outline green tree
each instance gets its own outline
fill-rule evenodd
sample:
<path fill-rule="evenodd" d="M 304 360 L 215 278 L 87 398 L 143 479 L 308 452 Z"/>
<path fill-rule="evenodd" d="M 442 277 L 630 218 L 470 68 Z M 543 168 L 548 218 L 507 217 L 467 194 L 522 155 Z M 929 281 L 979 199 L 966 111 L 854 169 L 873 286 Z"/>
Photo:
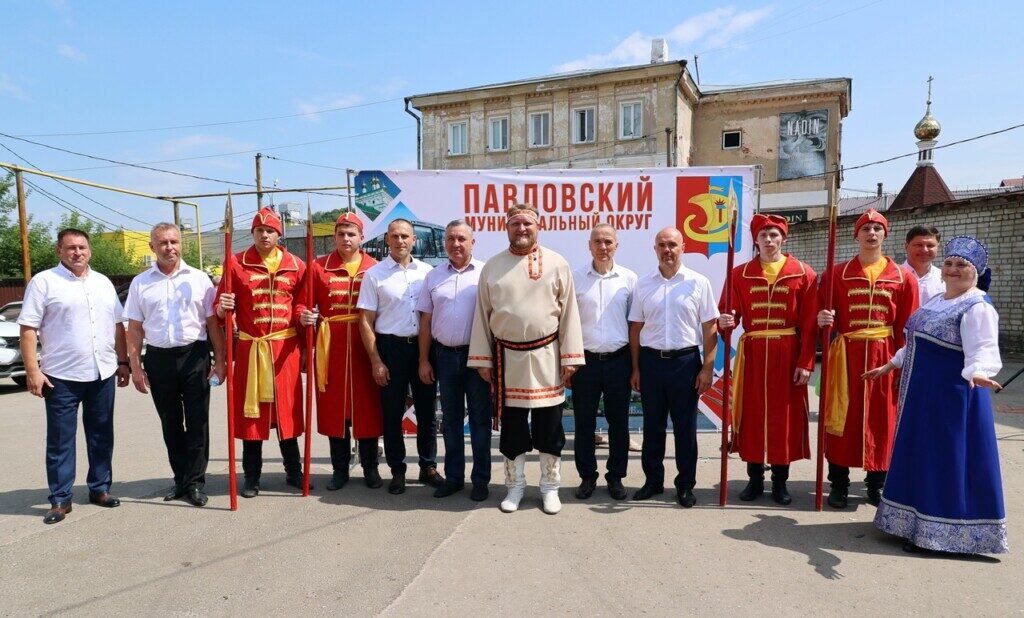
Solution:
<path fill-rule="evenodd" d="M 17 199 L 13 174 L 0 178 L 0 278 L 23 278 L 20 230 L 17 211 Z M 42 223 L 33 222 L 30 215 L 28 221 L 29 253 L 31 267 L 33 273 L 50 268 L 58 262 L 54 249 L 54 245 L 49 226 Z"/>
<path fill-rule="evenodd" d="M 142 256 L 137 255 L 130 249 L 126 251 L 113 240 L 101 237 L 102 233 L 106 231 L 99 224 L 85 218 L 77 212 L 62 216 L 60 228 L 75 228 L 87 232 L 90 237 L 90 243 L 92 254 L 90 265 L 93 269 L 105 275 L 112 275 L 135 274 L 145 269 L 145 264 Z"/>
<path fill-rule="evenodd" d="M 312 216 L 313 223 L 334 223 L 342 213 L 348 210 L 347 208 L 343 209 L 339 208 L 334 210 L 314 212 Z"/>

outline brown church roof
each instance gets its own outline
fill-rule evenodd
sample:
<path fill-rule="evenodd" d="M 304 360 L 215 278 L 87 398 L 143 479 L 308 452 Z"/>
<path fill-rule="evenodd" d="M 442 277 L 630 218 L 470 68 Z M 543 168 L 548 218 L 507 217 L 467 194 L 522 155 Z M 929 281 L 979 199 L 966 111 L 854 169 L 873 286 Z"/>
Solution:
<path fill-rule="evenodd" d="M 952 193 L 934 166 L 918 166 L 894 200 L 890 206 L 890 210 L 911 209 L 952 201 L 955 199 Z"/>

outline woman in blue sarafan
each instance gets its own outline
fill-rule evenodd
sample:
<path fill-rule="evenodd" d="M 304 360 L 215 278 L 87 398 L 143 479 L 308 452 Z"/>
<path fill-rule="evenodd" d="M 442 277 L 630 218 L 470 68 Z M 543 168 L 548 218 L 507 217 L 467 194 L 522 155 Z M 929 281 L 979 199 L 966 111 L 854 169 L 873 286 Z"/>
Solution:
<path fill-rule="evenodd" d="M 987 247 L 970 236 L 956 236 L 945 245 L 942 275 L 947 293 L 936 296 L 912 315 L 906 325 L 906 345 L 885 365 L 864 373 L 864 379 L 872 379 L 902 367 L 898 408 L 899 414 L 891 464 L 874 521 L 880 530 L 906 539 L 905 552 L 925 550 L 967 554 L 992 554 L 1008 552 L 1004 505 L 998 454 L 989 389 L 1000 387 L 992 378 L 1002 369 L 998 346 L 998 315 L 985 292 L 990 278 Z"/>

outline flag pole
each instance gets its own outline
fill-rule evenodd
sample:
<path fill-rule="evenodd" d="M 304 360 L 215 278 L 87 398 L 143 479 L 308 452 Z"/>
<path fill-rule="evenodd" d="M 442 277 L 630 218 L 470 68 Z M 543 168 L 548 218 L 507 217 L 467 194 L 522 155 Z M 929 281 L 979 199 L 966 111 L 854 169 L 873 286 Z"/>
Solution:
<path fill-rule="evenodd" d="M 314 391 L 313 386 L 315 380 L 314 365 L 314 324 L 306 327 L 305 333 L 306 349 L 305 435 L 304 462 L 303 496 L 308 496 L 310 492 L 312 417 Z M 305 303 L 307 310 L 312 311 L 313 303 L 313 276 L 312 265 L 315 258 L 313 250 L 313 230 L 311 208 L 308 193 L 307 196 L 306 245 Z"/>
<path fill-rule="evenodd" d="M 238 507 L 236 461 L 235 445 L 234 388 L 234 373 L 233 369 L 234 355 L 234 310 L 225 310 L 225 342 L 226 378 L 225 382 L 227 405 L 228 463 L 228 476 L 230 503 L 230 511 L 236 511 Z M 224 256 L 221 287 L 224 294 L 232 294 L 232 284 L 233 258 L 232 249 L 233 213 L 231 193 L 229 192 L 227 198 L 225 210 L 224 233 Z"/>
<path fill-rule="evenodd" d="M 727 505 L 728 485 L 728 462 L 730 446 L 730 438 L 731 414 L 730 410 L 731 398 L 731 345 L 733 329 L 727 329 L 722 334 L 724 349 L 722 425 L 719 505 L 723 507 Z M 734 265 L 735 249 L 735 242 L 738 212 L 733 203 L 729 209 L 729 229 L 724 308 L 726 313 L 732 315 L 732 288 L 731 284 Z"/>
<path fill-rule="evenodd" d="M 828 397 L 829 355 L 832 325 L 821 328 L 822 353 L 820 379 L 815 494 L 815 509 L 820 512 L 823 507 L 823 492 L 826 428 L 829 411 L 827 406 Z M 838 171 L 833 182 L 833 194 L 830 202 L 828 243 L 826 268 L 823 274 L 825 286 L 824 291 L 824 310 L 830 311 L 834 309 L 833 288 L 833 270 L 835 262 L 838 208 L 837 203 Z"/>

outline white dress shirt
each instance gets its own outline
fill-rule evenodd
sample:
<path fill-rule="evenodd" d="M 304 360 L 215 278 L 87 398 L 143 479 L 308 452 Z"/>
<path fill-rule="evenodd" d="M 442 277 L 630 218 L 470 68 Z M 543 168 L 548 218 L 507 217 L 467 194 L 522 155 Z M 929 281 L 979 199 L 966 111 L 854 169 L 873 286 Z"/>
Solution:
<path fill-rule="evenodd" d="M 41 370 L 48 376 L 70 381 L 85 382 L 108 378 L 116 372 L 115 328 L 122 319 L 123 310 L 113 285 L 107 277 L 88 268 L 82 279 L 77 277 L 61 263 L 51 269 L 40 272 L 31 279 L 26 290 L 18 323 L 38 330 L 41 343 Z"/>
<path fill-rule="evenodd" d="M 916 276 L 918 282 L 919 292 L 919 306 L 923 307 L 932 297 L 944 295 L 946 290 L 945 285 L 941 278 L 941 269 L 930 263 L 929 270 L 924 276 L 919 276 L 913 266 L 911 266 L 907 260 L 902 265 Z"/>
<path fill-rule="evenodd" d="M 163 348 L 178 347 L 207 339 L 206 319 L 214 314 L 213 309 L 215 290 L 208 275 L 202 271 L 193 268 L 181 261 L 178 269 L 170 275 L 165 275 L 156 264 L 132 280 L 124 309 L 126 319 L 141 321 L 147 345 Z"/>
<path fill-rule="evenodd" d="M 361 287 L 357 308 L 375 311 L 377 315 L 374 327 L 376 333 L 406 337 L 417 336 L 419 328 L 419 321 L 416 307 L 425 277 L 432 267 L 414 257 L 408 267 L 402 267 L 390 255 L 366 271 Z"/>
<path fill-rule="evenodd" d="M 960 325 L 961 341 L 965 359 L 961 376 L 967 381 L 976 373 L 988 378 L 993 378 L 1002 368 L 1001 358 L 998 343 L 998 314 L 993 306 L 986 302 L 978 302 L 969 308 L 963 316 Z M 941 311 L 961 299 L 957 298 L 947 300 L 941 295 L 932 298 L 927 309 Z M 898 350 L 891 361 L 897 368 L 902 368 L 905 355 L 905 347 Z M 967 295 L 984 295 L 981 290 L 976 289 L 966 292 Z"/>
<path fill-rule="evenodd" d="M 593 268 L 593 262 L 573 272 L 575 292 L 580 313 L 584 348 L 587 352 L 600 353 L 608 353 L 616 351 L 628 344 L 628 317 L 633 295 L 637 282 L 637 276 L 633 271 L 614 263 L 608 273 L 600 274 Z"/>
<path fill-rule="evenodd" d="M 702 275 L 682 265 L 673 278 L 665 279 L 658 269 L 638 280 L 629 314 L 629 321 L 644 323 L 639 336 L 640 346 L 666 351 L 703 345 L 703 323 L 717 319 L 719 314 L 709 280 Z"/>
<path fill-rule="evenodd" d="M 480 272 L 485 262 L 472 258 L 469 263 L 460 270 L 456 269 L 451 262 L 433 269 L 427 273 L 418 299 L 417 310 L 431 315 L 431 334 L 434 339 L 443 345 L 450 347 L 461 347 L 469 344 L 474 316 Z"/>

